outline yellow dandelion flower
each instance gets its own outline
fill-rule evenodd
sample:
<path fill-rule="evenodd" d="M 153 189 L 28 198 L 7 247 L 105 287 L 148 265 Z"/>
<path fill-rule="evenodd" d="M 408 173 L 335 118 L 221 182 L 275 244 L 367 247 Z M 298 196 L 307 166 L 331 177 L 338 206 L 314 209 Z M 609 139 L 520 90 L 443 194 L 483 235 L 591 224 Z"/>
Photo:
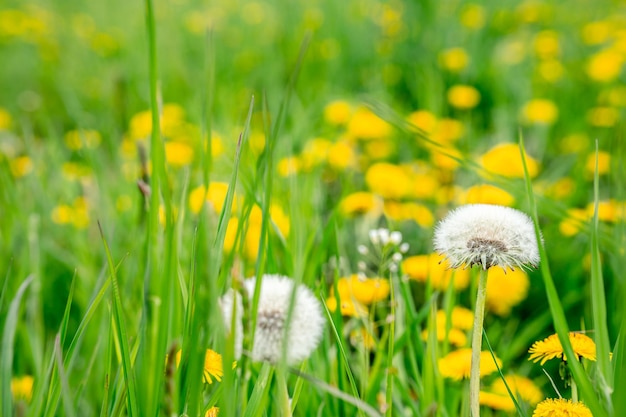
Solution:
<path fill-rule="evenodd" d="M 544 59 L 549 59 L 554 58 L 560 54 L 560 46 L 558 33 L 552 30 L 543 30 L 536 35 L 534 41 L 534 45 L 535 51 L 539 58 Z"/>
<path fill-rule="evenodd" d="M 463 155 L 459 150 L 454 147 L 450 146 L 446 146 L 442 149 L 434 149 L 436 148 L 431 149 L 431 158 L 433 165 L 443 170 L 448 171 L 452 171 L 458 168 L 459 164 L 459 161 L 463 159 Z"/>
<path fill-rule="evenodd" d="M 561 200 L 570 197 L 575 190 L 576 186 L 576 182 L 572 178 L 568 177 L 564 177 L 557 180 L 551 185 L 546 188 L 545 193 L 548 196 L 554 198 L 552 199 Z"/>
<path fill-rule="evenodd" d="M 401 203 L 401 210 L 402 214 L 401 219 L 407 220 L 411 220 L 417 223 L 420 227 L 427 228 L 431 227 L 434 223 L 435 219 L 433 213 L 427 207 L 422 204 L 410 202 L 406 203 Z"/>
<path fill-rule="evenodd" d="M 481 156 L 480 161 L 483 168 L 489 173 L 495 174 L 511 178 L 524 178 L 524 170 L 518 144 L 508 143 L 497 145 Z M 539 173 L 539 163 L 534 159 L 526 154 L 526 162 L 530 177 L 533 178 Z"/>
<path fill-rule="evenodd" d="M 507 393 L 503 394 L 491 393 L 493 392 L 479 391 L 479 404 L 495 410 L 510 411 L 515 411 L 515 405 L 511 397 Z"/>
<path fill-rule="evenodd" d="M 539 403 L 544 398 L 542 392 L 534 382 L 528 378 L 518 375 L 507 375 L 505 377 L 506 383 L 516 397 L 532 405 Z M 502 395 L 508 396 L 508 392 L 504 382 L 500 377 L 491 384 L 490 391 Z"/>
<path fill-rule="evenodd" d="M 378 160 L 387 159 L 394 153 L 395 149 L 395 143 L 388 139 L 374 139 L 367 141 L 364 145 L 364 153 L 372 160 Z"/>
<path fill-rule="evenodd" d="M 558 118 L 559 113 L 558 108 L 553 101 L 545 99 L 534 99 L 525 104 L 522 110 L 522 117 L 525 122 L 533 124 L 539 124 L 550 125 L 554 123 Z"/>
<path fill-rule="evenodd" d="M 431 254 L 429 255 L 416 255 L 405 258 L 402 264 L 403 271 L 412 279 L 421 282 L 429 282 L 434 289 L 446 290 L 450 284 L 450 280 L 453 280 L 453 285 L 456 290 L 461 290 L 469 286 L 470 276 L 468 269 L 450 269 L 447 261 L 440 254 Z"/>
<path fill-rule="evenodd" d="M 561 398 L 559 399 L 547 399 L 538 404 L 533 413 L 532 417 L 593 417 L 591 412 L 582 402 L 574 402 Z"/>
<path fill-rule="evenodd" d="M 561 62 L 555 59 L 551 59 L 542 61 L 538 64 L 537 71 L 541 78 L 548 82 L 555 82 L 561 79 L 565 73 L 565 69 Z"/>
<path fill-rule="evenodd" d="M 504 190 L 490 184 L 481 184 L 469 188 L 461 198 L 459 202 L 461 204 L 493 204 L 505 206 L 512 206 L 516 200 L 511 194 Z"/>
<path fill-rule="evenodd" d="M 329 149 L 327 157 L 328 159 L 328 164 L 334 169 L 342 171 L 347 169 L 356 165 L 356 157 L 354 149 L 352 145 L 346 141 L 342 140 L 332 144 Z"/>
<path fill-rule="evenodd" d="M 459 72 L 466 68 L 469 64 L 470 58 L 465 49 L 458 47 L 450 48 L 443 51 L 439 55 L 439 62 L 441 67 L 451 72 Z"/>
<path fill-rule="evenodd" d="M 437 117 L 432 113 L 426 110 L 418 110 L 413 112 L 407 116 L 406 120 L 413 125 L 418 128 L 427 133 L 433 133 L 437 124 Z"/>
<path fill-rule="evenodd" d="M 168 164 L 174 167 L 180 167 L 188 165 L 193 162 L 194 155 L 194 151 L 192 147 L 186 143 L 174 141 L 170 141 L 165 143 L 165 157 Z"/>
<path fill-rule="evenodd" d="M 472 352 L 471 348 L 464 348 L 451 352 L 444 357 L 439 359 L 438 363 L 439 371 L 443 377 L 455 380 L 461 380 L 469 377 L 470 373 L 471 359 Z M 490 351 L 482 351 L 480 354 L 480 376 L 485 376 L 497 371 L 496 362 L 495 364 Z M 501 360 L 496 357 L 497 365 L 501 368 L 502 364 Z"/>
<path fill-rule="evenodd" d="M 574 133 L 569 135 L 562 138 L 559 144 L 559 150 L 563 153 L 580 153 L 588 149 L 590 145 L 590 141 L 587 135 L 583 133 Z"/>
<path fill-rule="evenodd" d="M 388 280 L 381 278 L 368 278 L 362 279 L 356 274 L 354 274 L 349 277 L 341 277 L 337 283 L 337 287 L 341 300 L 352 299 L 363 305 L 367 305 L 387 299 L 390 292 L 390 286 Z"/>
<path fill-rule="evenodd" d="M 27 156 L 21 156 L 10 160 L 9 165 L 12 174 L 14 178 L 20 178 L 25 176 L 32 172 L 33 168 L 33 163 L 31 158 Z"/>
<path fill-rule="evenodd" d="M 324 109 L 324 118 L 329 124 L 336 125 L 346 125 L 349 121 L 351 117 L 352 113 L 352 107 L 347 101 L 343 100 L 336 100 L 329 103 Z"/>
<path fill-rule="evenodd" d="M 619 119 L 620 115 L 619 111 L 617 109 L 610 107 L 597 107 L 590 109 L 587 113 L 586 118 L 590 125 L 597 127 L 611 127 L 615 125 Z"/>
<path fill-rule="evenodd" d="M 445 325 L 441 325 L 437 322 L 437 338 L 439 342 L 443 342 L 446 340 L 452 345 L 456 347 L 464 347 L 467 343 L 467 337 L 464 332 L 458 329 L 454 328 L 450 328 L 446 336 L 446 329 Z M 428 330 L 426 329 L 422 331 L 421 336 L 424 341 L 428 340 Z"/>
<path fill-rule="evenodd" d="M 474 312 L 466 308 L 458 306 L 454 306 L 452 310 L 451 318 L 451 322 L 454 327 L 464 330 L 468 330 L 472 329 L 473 325 L 474 316 Z"/>
<path fill-rule="evenodd" d="M 209 204 L 209 208 L 216 213 L 221 213 L 227 194 L 229 185 L 225 182 L 220 182 L 214 181 L 209 184 L 208 190 L 206 190 L 204 186 L 201 185 L 195 188 L 190 192 L 189 199 L 189 203 L 190 211 L 195 214 L 199 213 L 205 201 Z M 238 198 L 237 194 L 235 194 L 233 199 L 232 210 L 233 212 L 237 210 Z"/>
<path fill-rule="evenodd" d="M 365 181 L 369 189 L 374 193 L 389 199 L 400 199 L 406 197 L 411 193 L 413 186 L 412 180 L 410 176 L 403 168 L 396 165 L 384 162 L 380 162 L 374 164 L 369 167 L 365 175 Z"/>
<path fill-rule="evenodd" d="M 598 201 L 598 220 L 606 222 L 616 222 L 622 218 L 623 205 L 618 203 L 616 200 L 612 199 L 610 200 L 606 200 Z M 587 205 L 586 210 L 587 215 L 589 218 L 593 217 L 595 209 L 595 204 L 592 202 Z"/>
<path fill-rule="evenodd" d="M 329 152 L 333 142 L 323 138 L 315 138 L 308 141 L 301 155 L 301 164 L 304 169 L 309 170 L 327 161 Z"/>
<path fill-rule="evenodd" d="M 567 210 L 567 215 L 564 220 L 559 223 L 559 231 L 565 236 L 572 236 L 576 234 L 581 230 L 583 226 L 589 219 L 587 211 L 583 209 L 574 208 Z"/>
<path fill-rule="evenodd" d="M 598 175 L 605 175 L 609 173 L 611 165 L 611 156 L 609 152 L 603 151 L 598 151 Z M 596 156 L 595 152 L 588 155 L 586 160 L 585 167 L 585 171 L 591 176 L 595 173 L 596 165 Z"/>
<path fill-rule="evenodd" d="M 61 171 L 65 178 L 71 181 L 76 181 L 88 177 L 92 174 L 92 170 L 89 166 L 74 162 L 66 162 L 62 164 Z"/>
<path fill-rule="evenodd" d="M 443 118 L 438 121 L 436 128 L 432 135 L 432 139 L 441 144 L 450 144 L 455 142 L 463 136 L 465 132 L 465 127 L 461 121 L 455 119 L 449 118 Z"/>
<path fill-rule="evenodd" d="M 362 305 L 355 300 L 349 299 L 342 299 L 341 302 L 340 308 L 342 316 L 357 317 L 363 317 L 367 316 L 367 309 Z M 337 307 L 337 299 L 333 296 L 326 299 L 326 304 L 328 308 L 331 312 L 335 312 Z"/>
<path fill-rule="evenodd" d="M 239 222 L 237 218 L 231 218 L 228 222 L 224 242 L 224 251 L 228 253 L 232 252 L 234 247 L 237 236 Z M 257 256 L 255 254 L 253 258 Z"/>
<path fill-rule="evenodd" d="M 11 117 L 10 113 L 3 108 L 0 108 L 0 130 L 7 130 L 10 128 L 11 124 Z"/>
<path fill-rule="evenodd" d="M 205 417 L 218 417 L 219 413 L 219 408 L 214 406 L 212 407 L 206 412 Z"/>
<path fill-rule="evenodd" d="M 213 378 L 220 383 L 223 376 L 223 369 L 222 356 L 218 353 L 211 349 L 207 349 L 205 355 L 204 363 L 203 368 L 203 380 L 205 383 L 212 384 L 213 382 Z M 176 366 L 178 367 L 180 363 L 182 354 L 182 350 L 178 350 L 176 354 Z M 236 362 L 233 363 L 233 369 L 236 365 Z"/>
<path fill-rule="evenodd" d="M 64 136 L 64 141 L 67 148 L 71 150 L 79 150 L 83 148 L 94 148 L 98 147 L 101 142 L 101 136 L 99 132 L 94 130 L 89 130 L 82 129 L 78 130 L 72 130 L 67 132 Z"/>
<path fill-rule="evenodd" d="M 359 329 L 355 329 L 350 332 L 350 341 L 352 345 L 356 347 L 361 346 L 367 350 L 372 350 L 376 348 L 376 341 L 374 337 L 368 329 L 364 327 L 360 327 Z"/>
<path fill-rule="evenodd" d="M 587 64 L 586 70 L 587 74 L 592 80 L 600 82 L 611 82 L 618 78 L 621 73 L 625 58 L 623 54 L 612 49 L 608 49 L 597 52 L 596 54 L 592 55 Z"/>
<path fill-rule="evenodd" d="M 391 126 L 384 120 L 365 107 L 359 107 L 353 114 L 348 123 L 347 130 L 350 137 L 364 140 L 385 138 L 391 134 Z"/>
<path fill-rule="evenodd" d="M 363 214 L 380 212 L 382 205 L 382 203 L 376 195 L 368 192 L 355 192 L 344 197 L 339 204 L 339 211 L 345 216 L 354 216 Z"/>
<path fill-rule="evenodd" d="M 507 316 L 513 307 L 523 301 L 527 296 L 530 283 L 527 273 L 520 268 L 513 270 L 507 270 L 506 272 L 501 268 L 497 267 L 488 269 L 486 306 L 490 311 L 499 316 Z"/>
<path fill-rule="evenodd" d="M 475 87 L 467 85 L 454 85 L 448 90 L 447 95 L 448 103 L 452 106 L 458 109 L 471 109 L 475 107 L 479 104 L 481 97 L 480 93 Z"/>
<path fill-rule="evenodd" d="M 51 214 L 51 218 L 54 223 L 62 225 L 65 224 L 69 224 L 72 220 L 74 214 L 72 207 L 66 204 L 62 204 L 57 206 L 53 209 Z"/>
<path fill-rule="evenodd" d="M 34 382 L 34 378 L 29 375 L 26 375 L 18 377 L 13 377 L 11 380 L 11 392 L 13 396 L 14 400 L 23 400 L 27 402 L 31 402 Z"/>
<path fill-rule="evenodd" d="M 555 358 L 562 358 L 565 362 L 567 359 L 564 355 L 562 345 L 556 333 L 541 341 L 535 341 L 529 350 L 530 355 L 529 359 L 536 363 L 540 361 L 541 366 L 548 360 Z M 594 341 L 584 334 L 576 332 L 569 332 L 569 339 L 577 359 L 583 357 L 592 361 L 596 361 L 596 346 Z"/>
<path fill-rule="evenodd" d="M 278 173 L 281 177 L 287 177 L 292 176 L 298 173 L 302 164 L 300 160 L 297 156 L 292 156 L 290 157 L 285 157 L 279 160 L 277 165 L 277 169 Z"/>
<path fill-rule="evenodd" d="M 584 43 L 590 45 L 596 45 L 601 44 L 607 41 L 611 34 L 612 30 L 612 26 L 610 22 L 604 21 L 595 21 L 584 25 L 582 29 L 582 38 Z"/>
<path fill-rule="evenodd" d="M 470 3 L 462 10 L 460 17 L 460 21 L 463 26 L 469 29 L 473 30 L 477 30 L 483 27 L 485 23 L 486 19 L 486 13 L 484 7 L 478 4 L 474 4 Z"/>
<path fill-rule="evenodd" d="M 437 178 L 435 177 L 434 173 L 418 173 L 413 175 L 413 182 L 414 186 L 411 194 L 414 198 L 421 199 L 428 199 L 433 198 L 439 189 L 441 185 Z"/>

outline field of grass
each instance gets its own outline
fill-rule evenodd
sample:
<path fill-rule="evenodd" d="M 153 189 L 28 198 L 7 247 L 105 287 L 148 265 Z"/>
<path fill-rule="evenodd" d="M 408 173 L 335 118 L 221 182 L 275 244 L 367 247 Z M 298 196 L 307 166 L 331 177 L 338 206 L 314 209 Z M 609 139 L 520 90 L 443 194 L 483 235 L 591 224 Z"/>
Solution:
<path fill-rule="evenodd" d="M 6 0 L 0 8 L 0 416 L 273 416 L 477 416 L 471 398 L 478 398 L 482 416 L 626 416 L 625 314 L 626 284 L 626 147 L 623 116 L 626 110 L 626 8 L 617 2 L 515 0 L 476 2 L 348 0 L 343 1 L 173 0 L 86 2 Z M 433 243 L 439 224 L 453 209 L 470 204 L 509 206 L 529 215 L 532 231 L 507 230 L 507 218 L 493 217 L 491 249 L 512 253 L 497 240 L 501 234 L 534 239 L 541 262 L 513 270 L 494 265 L 485 272 L 479 266 L 451 269 Z M 487 279 L 479 389 L 469 387 L 473 330 L 481 279 Z"/>

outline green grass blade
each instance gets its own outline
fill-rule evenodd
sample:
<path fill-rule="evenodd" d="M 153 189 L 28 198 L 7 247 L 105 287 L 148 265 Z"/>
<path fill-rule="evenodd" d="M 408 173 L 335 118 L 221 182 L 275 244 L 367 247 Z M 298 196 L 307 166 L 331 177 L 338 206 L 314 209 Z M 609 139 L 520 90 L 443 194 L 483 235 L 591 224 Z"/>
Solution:
<path fill-rule="evenodd" d="M 266 401 L 268 401 L 270 384 L 274 371 L 274 367 L 265 361 L 262 366 L 259 376 L 256 382 L 248 404 L 244 412 L 243 417 L 256 417 L 260 416 L 264 413 Z"/>
<path fill-rule="evenodd" d="M 20 286 L 9 306 L 9 308 L 3 328 L 2 339 L 2 351 L 0 355 L 0 397 L 2 400 L 2 416 L 13 416 L 13 404 L 11 388 L 11 381 L 13 366 L 14 343 L 16 330 L 19 319 L 19 310 L 22 298 L 29 285 L 33 282 L 34 276 L 30 275 Z"/>
<path fill-rule="evenodd" d="M 537 208 L 526 160 L 523 137 L 520 133 L 519 146 L 524 170 L 528 201 L 532 219 L 533 219 L 540 257 L 540 267 L 544 284 L 555 329 L 563 348 L 566 357 L 572 358 L 576 357 L 569 339 L 569 329 L 564 311 L 550 271 L 547 254 L 539 226 L 539 220 Z M 600 404 L 594 390 L 589 377 L 585 372 L 580 362 L 573 360 L 569 360 L 568 365 L 577 384 L 584 398 L 585 402 L 595 417 L 607 417 L 607 413 Z"/>
<path fill-rule="evenodd" d="M 60 334 L 56 334 L 54 346 L 54 353 L 57 363 L 56 368 L 58 371 L 61 389 L 61 395 L 63 399 L 64 408 L 66 417 L 74 417 L 75 415 L 73 407 L 73 400 L 74 396 L 70 388 L 65 368 L 63 364 L 62 351 L 61 338 Z"/>
<path fill-rule="evenodd" d="M 594 212 L 591 230 L 591 300 L 593 323 L 593 337 L 596 343 L 597 355 L 597 362 L 599 374 L 598 387 L 611 414 L 611 403 L 610 398 L 613 387 L 613 378 L 609 354 L 610 348 L 607 320 L 606 295 L 605 293 L 598 237 L 599 233 L 598 229 L 599 225 L 598 213 L 599 197 L 598 148 L 598 142 L 596 139 L 595 146 L 594 198 Z"/>
<path fill-rule="evenodd" d="M 119 286 L 116 269 L 105 237 L 103 231 L 99 222 L 98 224 L 105 251 L 108 263 L 112 289 L 112 296 L 113 316 L 121 351 L 122 364 L 121 364 L 124 376 L 126 389 L 128 390 L 127 403 L 128 401 L 128 414 L 132 417 L 140 415 L 139 411 L 136 381 L 131 358 L 126 327 L 122 305 Z"/>

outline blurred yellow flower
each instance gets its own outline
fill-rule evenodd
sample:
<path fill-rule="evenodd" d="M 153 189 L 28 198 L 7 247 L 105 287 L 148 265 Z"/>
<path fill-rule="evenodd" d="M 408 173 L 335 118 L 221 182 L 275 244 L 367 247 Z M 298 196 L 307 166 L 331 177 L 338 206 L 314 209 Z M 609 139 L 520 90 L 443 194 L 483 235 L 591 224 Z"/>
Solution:
<path fill-rule="evenodd" d="M 73 213 L 73 209 L 68 205 L 66 204 L 56 205 L 51 214 L 51 218 L 54 223 L 59 224 L 66 224 L 70 223 Z"/>
<path fill-rule="evenodd" d="M 538 65 L 537 70 L 539 74 L 545 81 L 550 82 L 555 82 L 562 78 L 563 74 L 565 73 L 565 69 L 561 63 L 561 62 L 555 59 L 551 59 L 542 61 Z"/>
<path fill-rule="evenodd" d="M 403 168 L 396 165 L 384 162 L 380 162 L 372 165 L 368 168 L 365 177 L 365 181 L 369 189 L 374 193 L 388 199 L 400 199 L 409 196 L 413 188 L 412 180 L 410 176 Z"/>
<path fill-rule="evenodd" d="M 491 392 L 483 391 L 481 390 L 479 393 L 479 402 L 481 406 L 485 406 L 494 410 L 499 410 L 506 411 L 510 412 L 515 411 L 515 405 L 513 401 L 508 393 L 503 394 L 499 394 Z"/>
<path fill-rule="evenodd" d="M 328 151 L 328 163 L 332 168 L 343 171 L 356 165 L 356 157 L 355 152 L 352 146 L 346 141 L 342 140 L 332 144 Z"/>
<path fill-rule="evenodd" d="M 558 108 L 552 101 L 545 99 L 533 99 L 524 106 L 522 110 L 522 117 L 525 122 L 533 124 L 541 124 L 550 125 L 554 123 L 558 118 L 559 113 Z"/>
<path fill-rule="evenodd" d="M 534 405 L 538 403 L 544 398 L 542 392 L 536 384 L 531 380 L 529 378 L 518 375 L 506 375 L 504 378 L 507 384 L 515 396 L 519 399 L 521 399 L 531 405 Z M 506 395 L 508 398 L 508 391 L 504 382 L 500 377 L 491 384 L 490 391 L 502 395 Z"/>
<path fill-rule="evenodd" d="M 300 158 L 302 168 L 306 170 L 310 170 L 313 168 L 326 162 L 333 142 L 323 138 L 315 138 L 308 141 L 307 142 Z"/>
<path fill-rule="evenodd" d="M 355 329 L 350 332 L 350 341 L 353 346 L 362 346 L 367 350 L 372 350 L 376 348 L 376 341 L 374 337 L 370 331 L 365 327 L 360 327 L 359 329 Z"/>
<path fill-rule="evenodd" d="M 524 178 L 524 171 L 519 146 L 513 143 L 503 143 L 495 146 L 488 151 L 480 158 L 480 162 L 483 168 L 489 173 L 511 178 Z M 526 162 L 530 177 L 533 178 L 539 173 L 539 163 L 526 153 Z"/>
<path fill-rule="evenodd" d="M 420 129 L 426 133 L 433 133 L 437 124 L 437 117 L 432 113 L 426 110 L 418 110 L 411 113 L 407 116 L 406 120 L 413 125 Z"/>
<path fill-rule="evenodd" d="M 61 204 L 54 207 L 51 214 L 51 218 L 54 223 L 61 225 L 71 224 L 78 229 L 85 229 L 89 224 L 90 219 L 89 217 L 87 200 L 83 197 L 78 197 L 73 200 L 72 205 L 65 204 Z"/>
<path fill-rule="evenodd" d="M 301 161 L 299 157 L 295 156 L 286 157 L 282 158 L 278 161 L 277 168 L 278 174 L 282 177 L 288 177 L 297 174 L 300 170 L 301 165 Z"/>
<path fill-rule="evenodd" d="M 422 204 L 415 203 L 411 202 L 406 203 L 402 203 L 401 207 L 403 220 L 411 220 L 415 221 L 418 225 L 424 228 L 428 228 L 434 225 L 434 216 L 431 211 L 427 207 Z"/>
<path fill-rule="evenodd" d="M 392 155 L 395 150 L 395 144 L 391 140 L 385 139 L 374 139 L 367 141 L 364 145 L 364 152 L 367 156 L 373 160 L 377 160 L 388 159 Z"/>
<path fill-rule="evenodd" d="M 458 329 L 454 328 L 450 328 L 446 336 L 446 329 L 445 325 L 441 325 L 437 322 L 437 339 L 439 342 L 443 342 L 447 340 L 450 344 L 456 347 L 464 347 L 467 343 L 467 337 L 464 332 Z M 428 329 L 424 329 L 421 334 L 422 340 L 427 341 L 428 339 Z"/>
<path fill-rule="evenodd" d="M 472 311 L 462 307 L 455 306 L 451 312 L 451 323 L 447 338 L 451 344 L 457 347 L 465 346 L 467 342 L 467 337 L 464 331 L 470 330 L 473 325 L 474 314 Z M 447 321 L 446 312 L 443 310 L 438 310 L 436 316 L 437 335 L 438 341 L 444 341 Z M 428 331 L 425 329 L 422 333 L 422 338 L 427 341 Z"/>
<path fill-rule="evenodd" d="M 11 116 L 8 111 L 7 111 L 3 108 L 0 107 L 0 130 L 7 130 L 10 128 L 11 124 Z"/>
<path fill-rule="evenodd" d="M 335 100 L 326 105 L 324 109 L 324 118 L 329 124 L 336 125 L 346 125 L 349 121 L 351 117 L 352 113 L 352 107 L 347 101 L 343 100 Z"/>
<path fill-rule="evenodd" d="M 129 211 L 132 207 L 133 205 L 133 201 L 130 196 L 126 195 L 120 195 L 116 200 L 116 210 L 121 213 Z"/>
<path fill-rule="evenodd" d="M 560 398 L 558 399 L 547 399 L 538 404 L 533 413 L 532 417 L 593 417 L 592 412 L 581 402 L 573 402 L 567 399 Z"/>
<path fill-rule="evenodd" d="M 64 141 L 67 148 L 71 150 L 79 150 L 84 147 L 90 149 L 98 147 L 101 142 L 101 136 L 99 132 L 95 130 L 89 130 L 82 129 L 78 130 L 72 130 L 67 132 L 64 136 Z"/>
<path fill-rule="evenodd" d="M 617 109 L 610 107 L 594 107 L 587 112 L 586 118 L 590 125 L 597 127 L 612 127 L 618 122 L 620 115 L 619 111 Z"/>
<path fill-rule="evenodd" d="M 443 377 L 452 379 L 457 381 L 468 378 L 470 374 L 471 357 L 472 353 L 471 348 L 464 348 L 451 352 L 438 360 L 439 371 Z M 480 354 L 480 377 L 485 376 L 497 371 L 496 362 L 495 364 L 490 351 L 482 351 Z M 498 367 L 502 366 L 501 360 L 496 357 Z"/>
<path fill-rule="evenodd" d="M 31 402 L 34 382 L 34 378 L 29 375 L 23 375 L 25 376 L 13 377 L 11 380 L 11 391 L 14 401 L 23 400 L 27 402 Z"/>
<path fill-rule="evenodd" d="M 88 166 L 80 163 L 74 162 L 66 162 L 61 165 L 61 170 L 63 177 L 71 181 L 75 181 L 84 178 L 89 177 L 92 173 L 92 169 Z"/>
<path fill-rule="evenodd" d="M 219 413 L 219 408 L 214 406 L 212 407 L 206 412 L 205 417 L 218 417 Z"/>
<path fill-rule="evenodd" d="M 528 352 L 531 354 L 529 359 L 536 363 L 540 361 L 541 366 L 547 361 L 551 359 L 558 358 L 567 361 L 563 351 L 563 348 L 557 334 L 554 334 L 540 341 L 534 342 Z M 577 359 L 584 358 L 594 361 L 596 360 L 596 346 L 594 340 L 583 334 L 578 332 L 569 332 L 569 339 Z"/>
<path fill-rule="evenodd" d="M 604 200 L 598 201 L 598 220 L 606 222 L 616 222 L 624 219 L 624 211 L 625 207 L 624 203 L 618 203 L 616 200 L 613 199 L 609 200 Z M 595 204 L 592 202 L 587 205 L 586 210 L 587 216 L 592 219 L 595 209 Z"/>
<path fill-rule="evenodd" d="M 439 182 L 435 176 L 431 171 L 430 173 L 417 173 L 413 174 L 413 190 L 411 194 L 414 198 L 421 199 L 429 199 L 434 197 L 441 184 Z"/>
<path fill-rule="evenodd" d="M 465 27 L 472 30 L 476 30 L 480 29 L 484 26 L 486 19 L 486 13 L 484 7 L 481 5 L 473 3 L 468 3 L 461 12 L 460 19 L 461 24 Z"/>
<path fill-rule="evenodd" d="M 390 290 L 389 282 L 385 279 L 381 278 L 360 278 L 356 273 L 348 277 L 341 277 L 337 283 L 337 287 L 341 300 L 352 299 L 363 305 L 367 305 L 384 300 L 389 296 Z"/>
<path fill-rule="evenodd" d="M 583 133 L 573 133 L 569 135 L 562 138 L 559 144 L 559 150 L 563 153 L 580 153 L 588 148 L 590 144 L 589 138 Z"/>
<path fill-rule="evenodd" d="M 444 144 L 449 144 L 455 142 L 463 136 L 465 132 L 465 128 L 462 122 L 458 120 L 450 118 L 443 118 L 438 121 L 436 128 L 432 135 L 432 139 L 439 143 Z"/>
<path fill-rule="evenodd" d="M 621 73 L 625 58 L 623 54 L 611 49 L 605 49 L 591 56 L 587 64 L 586 70 L 588 75 L 592 80 L 600 82 L 608 82 L 613 81 L 618 78 Z"/>
<path fill-rule="evenodd" d="M 388 137 L 391 132 L 391 126 L 384 120 L 365 107 L 359 107 L 353 114 L 348 123 L 347 130 L 348 135 L 353 138 L 366 140 L 373 139 L 379 139 Z"/>
<path fill-rule="evenodd" d="M 355 300 L 348 298 L 344 299 L 342 298 L 340 307 L 342 316 L 359 317 L 363 317 L 367 316 L 367 309 L 362 305 Z M 328 308 L 331 312 L 335 312 L 337 307 L 337 299 L 333 296 L 326 299 L 326 304 Z"/>
<path fill-rule="evenodd" d="M 469 64 L 470 58 L 465 49 L 458 47 L 450 48 L 443 51 L 439 55 L 439 62 L 441 67 L 451 72 L 459 72 L 466 68 Z"/>
<path fill-rule="evenodd" d="M 508 192 L 498 187 L 488 184 L 482 184 L 480 185 L 472 186 L 461 196 L 459 204 L 493 204 L 505 206 L 512 206 L 516 199 Z"/>
<path fill-rule="evenodd" d="M 499 267 L 493 267 L 488 270 L 486 306 L 490 311 L 499 316 L 506 316 L 510 314 L 512 308 L 528 297 L 527 296 L 530 283 L 527 273 L 519 268 L 512 271 L 510 270 L 505 271 Z"/>
<path fill-rule="evenodd" d="M 33 164 L 32 159 L 28 156 L 21 156 L 10 160 L 9 165 L 12 174 L 14 178 L 20 178 L 25 176 L 32 172 L 33 168 Z"/>
<path fill-rule="evenodd" d="M 581 230 L 584 225 L 588 220 L 588 215 L 585 209 L 572 208 L 567 210 L 567 215 L 559 224 L 559 231 L 565 236 L 572 236 L 576 234 Z"/>
<path fill-rule="evenodd" d="M 598 161 L 598 175 L 605 175 L 609 173 L 611 166 L 611 156 L 609 152 L 603 151 L 598 151 L 597 159 Z M 588 175 L 593 176 L 595 172 L 596 168 L 596 156 L 595 152 L 588 155 L 585 164 L 585 170 Z"/>
<path fill-rule="evenodd" d="M 443 170 L 449 171 L 453 171 L 457 169 L 459 165 L 459 161 L 464 158 L 461 152 L 456 148 L 452 146 L 445 146 L 441 148 L 437 148 L 433 147 L 430 149 L 431 153 L 431 158 L 433 165 Z"/>
<path fill-rule="evenodd" d="M 181 142 L 170 141 L 165 143 L 165 154 L 166 162 L 170 165 L 174 167 L 180 167 L 188 165 L 192 163 L 194 156 L 194 152 L 193 148 L 189 145 Z"/>
<path fill-rule="evenodd" d="M 558 33 L 552 30 L 543 30 L 536 35 L 534 41 L 534 45 L 535 51 L 539 58 L 544 59 L 552 59 L 557 57 L 560 53 L 560 46 Z"/>
<path fill-rule="evenodd" d="M 582 29 L 582 36 L 583 42 L 589 45 L 597 45 L 605 42 L 609 39 L 612 30 L 612 26 L 610 22 L 606 21 L 595 21 L 584 25 Z"/>
<path fill-rule="evenodd" d="M 382 203 L 376 195 L 368 192 L 355 192 L 344 197 L 339 204 L 339 209 L 342 214 L 346 216 L 353 216 L 370 213 L 379 213 L 382 207 Z"/>
<path fill-rule="evenodd" d="M 225 201 L 229 186 L 229 184 L 225 182 L 212 181 L 209 186 L 207 191 L 204 186 L 200 185 L 192 190 L 189 195 L 189 203 L 190 211 L 195 214 L 199 213 L 205 201 L 209 204 L 209 208 L 216 213 L 221 213 Z M 232 211 L 236 212 L 239 198 L 237 194 L 235 194 L 233 200 Z"/>
<path fill-rule="evenodd" d="M 571 196 L 574 191 L 576 187 L 576 182 L 572 178 L 568 177 L 564 177 L 559 179 L 545 189 L 545 195 L 550 197 L 556 200 L 562 200 L 567 198 Z"/>
<path fill-rule="evenodd" d="M 450 284 L 450 280 L 453 279 L 453 285 L 456 290 L 461 290 L 468 287 L 470 279 L 469 269 L 450 269 L 447 261 L 440 254 L 431 254 L 429 255 L 416 255 L 405 258 L 402 264 L 402 269 L 410 278 L 420 282 L 429 282 L 434 289 L 442 290 L 446 290 Z"/>
<path fill-rule="evenodd" d="M 471 109 L 475 107 L 479 104 L 481 97 L 480 93 L 475 87 L 468 85 L 455 85 L 448 89 L 447 95 L 448 103 L 452 106 L 458 109 Z"/>

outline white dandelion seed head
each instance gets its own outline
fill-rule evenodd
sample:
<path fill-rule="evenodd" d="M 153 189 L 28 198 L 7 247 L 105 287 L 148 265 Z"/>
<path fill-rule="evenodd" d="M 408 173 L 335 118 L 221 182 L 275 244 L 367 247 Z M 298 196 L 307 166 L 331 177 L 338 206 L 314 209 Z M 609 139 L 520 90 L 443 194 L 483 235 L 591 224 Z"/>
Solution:
<path fill-rule="evenodd" d="M 225 326 L 227 332 L 231 333 L 231 328 L 233 313 L 234 310 L 235 314 L 234 354 L 234 358 L 238 361 L 241 356 L 243 343 L 243 326 L 242 322 L 243 310 L 243 304 L 241 295 L 230 288 L 227 293 L 218 300 Z"/>
<path fill-rule="evenodd" d="M 277 364 L 280 360 L 284 342 L 286 346 L 286 365 L 294 365 L 308 358 L 320 342 L 324 327 L 324 319 L 321 304 L 309 288 L 303 285 L 297 285 L 287 340 L 284 340 L 287 317 L 294 284 L 293 279 L 280 275 L 264 275 L 261 283 L 252 356 L 253 361 L 266 361 Z M 245 280 L 244 286 L 252 300 L 256 278 Z"/>
<path fill-rule="evenodd" d="M 499 266 L 503 268 L 511 268 L 538 265 L 540 258 L 533 222 L 528 215 L 515 209 L 503 206 L 484 204 L 470 204 L 458 208 L 450 212 L 435 228 L 434 241 L 434 247 L 436 251 L 444 255 L 452 268 L 458 268 L 464 265 L 469 266 L 480 264 L 484 270 L 492 266 Z"/>

